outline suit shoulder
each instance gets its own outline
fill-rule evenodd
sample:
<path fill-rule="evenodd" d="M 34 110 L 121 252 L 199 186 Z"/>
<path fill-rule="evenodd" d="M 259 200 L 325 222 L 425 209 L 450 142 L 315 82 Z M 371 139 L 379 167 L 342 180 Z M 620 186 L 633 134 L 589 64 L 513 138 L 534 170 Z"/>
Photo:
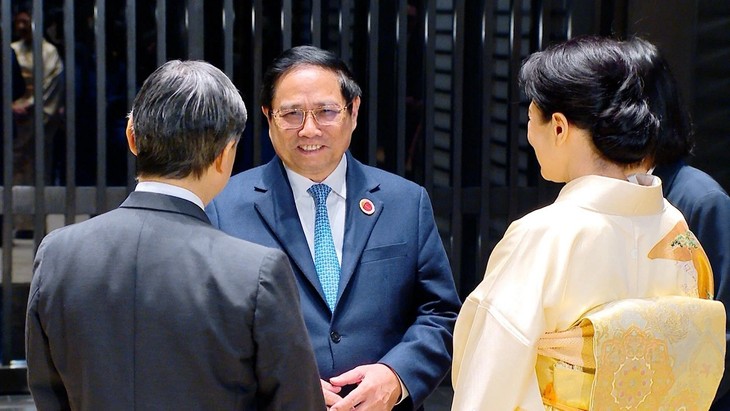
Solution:
<path fill-rule="evenodd" d="M 684 166 L 679 169 L 675 178 L 671 186 L 667 187 L 666 198 L 673 204 L 679 208 L 682 209 L 696 203 L 701 204 L 713 199 L 720 202 L 730 202 L 728 195 L 719 183 L 709 175 L 703 171 L 691 166 Z"/>
<path fill-rule="evenodd" d="M 83 221 L 72 224 L 55 229 L 48 233 L 42 240 L 47 243 L 55 241 L 59 241 L 64 242 L 74 238 L 82 239 L 86 238 L 86 233 L 93 232 L 100 230 L 106 230 L 112 227 L 118 227 L 113 223 L 120 218 L 125 219 L 119 215 L 125 211 L 121 209 L 115 209 Z M 122 224 L 117 226 L 121 229 L 130 226 L 129 224 Z"/>
<path fill-rule="evenodd" d="M 260 180 L 264 168 L 266 164 L 242 171 L 236 174 L 230 178 L 230 182 L 238 183 L 249 182 L 253 183 L 254 182 Z"/>
<path fill-rule="evenodd" d="M 375 167 L 362 164 L 360 164 L 365 175 L 372 179 L 376 180 L 380 184 L 380 188 L 386 190 L 398 190 L 402 195 L 404 190 L 407 193 L 420 193 L 423 188 L 422 186 L 416 183 L 398 175 Z"/>
<path fill-rule="evenodd" d="M 267 165 L 262 165 L 241 172 L 231 177 L 227 185 L 221 194 L 232 189 L 248 186 L 252 186 L 261 180 L 263 173 L 264 167 Z"/>
<path fill-rule="evenodd" d="M 263 172 L 264 165 L 243 171 L 231 177 L 224 188 L 215 198 L 213 202 L 217 203 L 235 200 L 234 203 L 240 201 L 241 196 L 249 190 L 253 190 L 253 187 L 261 180 Z"/>
<path fill-rule="evenodd" d="M 247 264 L 255 261 L 259 262 L 265 258 L 286 258 L 286 256 L 281 250 L 259 244 L 232 236 L 220 230 L 210 227 L 212 244 L 223 255 L 219 255 L 219 258 L 224 258 L 236 265 L 242 264 L 244 259 Z"/>
<path fill-rule="evenodd" d="M 685 166 L 680 169 L 677 176 L 677 183 L 687 186 L 687 189 L 693 189 L 706 192 L 710 192 L 715 191 L 727 194 L 721 186 L 715 179 L 705 172 L 692 166 Z"/>

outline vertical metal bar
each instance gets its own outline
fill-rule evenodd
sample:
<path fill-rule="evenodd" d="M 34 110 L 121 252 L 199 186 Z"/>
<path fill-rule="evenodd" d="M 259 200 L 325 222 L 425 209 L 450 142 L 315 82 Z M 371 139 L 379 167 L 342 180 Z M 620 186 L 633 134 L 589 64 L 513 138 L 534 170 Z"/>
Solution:
<path fill-rule="evenodd" d="M 105 28 L 106 0 L 96 0 L 95 13 L 95 44 L 96 66 L 96 84 L 97 98 L 96 102 L 97 114 L 97 161 L 96 184 L 96 211 L 98 215 L 106 210 L 106 179 L 107 169 L 106 164 L 107 142 L 106 81 L 106 30 Z"/>
<path fill-rule="evenodd" d="M 282 21 L 282 46 L 283 50 L 289 50 L 292 46 L 292 39 L 293 35 L 292 22 L 293 18 L 292 11 L 292 0 L 283 0 L 282 5 L 282 13 L 281 17 Z"/>
<path fill-rule="evenodd" d="M 517 83 L 518 74 L 521 64 L 521 52 L 522 0 L 512 0 L 511 8 L 510 37 L 510 54 L 509 69 L 510 73 L 508 99 L 509 103 L 508 119 L 509 129 L 508 154 L 509 158 L 508 171 L 508 189 L 509 195 L 508 218 L 510 222 L 516 217 L 516 213 L 519 209 L 518 194 L 519 137 L 520 129 L 519 119 L 521 108 L 519 104 L 520 96 L 518 82 Z"/>
<path fill-rule="evenodd" d="M 536 46 L 538 50 L 543 50 L 548 44 L 550 40 L 551 26 L 550 12 L 552 7 L 551 0 L 541 0 L 537 6 L 539 9 L 539 13 L 537 25 L 537 30 L 538 40 Z M 551 183 L 542 178 L 537 178 L 537 198 L 538 204 L 544 204 L 554 196 L 551 193 Z"/>
<path fill-rule="evenodd" d="M 311 25 L 312 39 L 313 45 L 317 47 L 321 47 L 322 43 L 321 39 L 322 35 L 322 0 L 312 0 L 312 11 L 310 23 Z"/>
<path fill-rule="evenodd" d="M 257 113 L 253 115 L 254 122 L 253 145 L 253 165 L 260 165 L 262 161 L 262 146 L 261 139 L 263 127 L 262 117 L 258 112 L 261 105 L 259 94 L 258 92 L 261 88 L 263 73 L 263 24 L 264 20 L 263 13 L 263 0 L 254 0 L 252 14 L 252 40 L 254 43 L 254 56 L 253 103 L 254 108 L 252 112 Z"/>
<path fill-rule="evenodd" d="M 64 219 L 66 225 L 72 224 L 75 220 L 76 208 L 76 181 L 75 177 L 76 165 L 76 105 L 75 84 L 76 80 L 75 76 L 76 68 L 75 47 L 74 0 L 65 0 L 64 5 L 64 43 L 66 52 L 65 59 L 65 88 L 66 142 L 66 190 L 65 207 L 66 207 Z"/>
<path fill-rule="evenodd" d="M 407 81 L 406 77 L 407 69 L 407 24 L 408 15 L 407 11 L 408 7 L 407 0 L 399 0 L 397 16 L 397 61 L 396 104 L 396 173 L 401 176 L 405 175 L 406 106 L 406 86 Z"/>
<path fill-rule="evenodd" d="M 369 44 L 368 52 L 369 56 L 368 63 L 368 130 L 369 134 L 368 139 L 367 160 L 369 165 L 377 165 L 377 160 L 378 119 L 379 116 L 378 105 L 378 93 L 379 77 L 378 73 L 379 65 L 379 20 L 380 16 L 379 7 L 379 0 L 370 0 L 370 5 L 368 18 Z"/>
<path fill-rule="evenodd" d="M 126 78 L 127 85 L 126 89 L 127 111 L 131 109 L 136 93 L 137 46 L 136 25 L 136 0 L 127 0 L 126 15 L 126 25 L 127 29 L 126 33 L 127 49 Z M 135 157 L 127 149 L 126 153 L 127 165 L 127 187 L 130 192 L 135 184 Z"/>
<path fill-rule="evenodd" d="M 187 0 L 186 15 L 188 24 L 187 31 L 188 58 L 194 60 L 201 60 L 205 58 L 204 49 L 204 9 L 203 2 L 196 0 Z"/>
<path fill-rule="evenodd" d="M 234 79 L 233 64 L 233 55 L 234 29 L 235 13 L 233 5 L 233 0 L 224 0 L 223 20 L 224 40 L 224 71 L 230 79 Z"/>
<path fill-rule="evenodd" d="M 34 246 L 36 250 L 45 232 L 45 203 L 44 198 L 46 167 L 45 160 L 46 142 L 44 126 L 43 87 L 44 69 L 42 48 L 43 38 L 43 0 L 33 0 L 33 75 L 34 98 L 33 113 L 35 149 L 35 168 L 34 173 L 35 181 L 34 230 Z"/>
<path fill-rule="evenodd" d="M 10 107 L 12 99 L 12 81 L 5 81 L 12 78 L 11 55 L 12 51 L 10 44 L 12 29 L 10 15 L 10 0 L 3 0 L 0 9 L 0 29 L 2 33 L 2 40 L 1 44 L 3 88 L 2 99 L 3 115 L 3 172 L 3 208 L 2 237 L 4 246 L 2 248 L 2 318 L 0 318 L 2 330 L 2 354 L 0 358 L 0 365 L 9 363 L 11 356 L 12 343 L 11 333 L 12 267 L 12 223 L 13 219 L 12 206 L 13 142 L 13 124 L 12 111 Z"/>
<path fill-rule="evenodd" d="M 451 164 L 453 197 L 451 237 L 451 264 L 453 272 L 461 273 L 463 236 L 462 177 L 463 122 L 462 118 L 463 112 L 463 82 L 464 64 L 465 0 L 457 0 L 455 6 L 453 47 L 454 53 L 452 107 L 452 160 Z M 461 283 L 461 275 L 457 274 L 455 280 L 458 291 Z"/>
<path fill-rule="evenodd" d="M 494 3 L 490 0 L 483 0 L 483 12 L 481 22 L 481 57 L 482 61 L 481 68 L 482 89 L 481 120 L 482 137 L 481 158 L 481 185 L 480 230 L 477 247 L 477 273 L 486 266 L 489 252 L 486 248 L 490 239 L 491 207 L 490 203 L 492 167 L 491 156 L 491 144 L 493 132 L 492 127 L 492 106 L 494 54 L 494 31 L 493 27 Z"/>
<path fill-rule="evenodd" d="M 425 124 L 424 135 L 424 186 L 429 193 L 433 194 L 434 178 L 433 164 L 435 132 L 435 66 L 436 52 L 435 48 L 436 30 L 436 0 L 427 0 L 425 16 L 424 33 L 425 50 L 423 63 L 425 68 L 424 101 L 424 120 Z"/>
<path fill-rule="evenodd" d="M 551 0 L 539 0 L 536 6 L 538 9 L 537 36 L 537 50 L 543 50 L 546 46 L 550 39 L 550 18 Z"/>
<path fill-rule="evenodd" d="M 340 25 L 339 29 L 340 33 L 340 58 L 350 67 L 352 67 L 351 45 L 352 37 L 352 0 L 341 0 L 341 6 L 339 19 Z"/>
<path fill-rule="evenodd" d="M 157 0 L 156 7 L 156 58 L 157 66 L 162 65 L 167 59 L 167 52 L 166 48 L 167 36 L 166 29 L 167 31 L 167 22 L 166 0 Z"/>

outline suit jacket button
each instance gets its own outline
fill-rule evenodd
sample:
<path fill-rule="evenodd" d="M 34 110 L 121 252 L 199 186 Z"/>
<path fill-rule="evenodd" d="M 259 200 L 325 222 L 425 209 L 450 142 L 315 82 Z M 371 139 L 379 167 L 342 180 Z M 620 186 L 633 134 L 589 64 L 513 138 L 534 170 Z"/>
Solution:
<path fill-rule="evenodd" d="M 334 331 L 333 330 L 330 334 L 331 341 L 335 343 L 339 343 L 341 340 L 341 335 L 338 333 Z"/>

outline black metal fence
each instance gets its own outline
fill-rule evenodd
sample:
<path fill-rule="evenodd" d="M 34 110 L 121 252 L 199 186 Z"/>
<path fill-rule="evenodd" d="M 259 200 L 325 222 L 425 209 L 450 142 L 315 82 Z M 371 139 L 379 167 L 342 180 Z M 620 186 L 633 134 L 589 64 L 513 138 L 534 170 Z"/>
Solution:
<path fill-rule="evenodd" d="M 133 0 L 32 0 L 33 33 L 41 33 L 57 47 L 65 65 L 63 126 L 56 136 L 50 171 L 43 159 L 47 157 L 43 126 L 35 126 L 34 185 L 14 185 L 10 68 L 13 19 L 22 4 L 19 0 L 2 0 L 0 19 L 2 29 L 3 125 L 3 245 L 14 241 L 14 215 L 33 215 L 34 243 L 37 247 L 46 230 L 46 214 L 63 214 L 67 225 L 79 214 L 94 215 L 116 207 L 134 185 L 134 161 L 123 138 L 124 116 L 142 80 L 157 66 L 170 59 L 204 59 L 221 68 L 235 82 L 252 114 L 239 150 L 235 172 L 266 162 L 273 154 L 258 98 L 263 72 L 270 61 L 283 50 L 298 44 L 312 44 L 335 51 L 350 65 L 365 94 L 350 151 L 362 161 L 391 171 L 424 185 L 432 197 L 439 229 L 451 261 L 460 295 L 465 296 L 480 279 L 489 253 L 511 220 L 553 199 L 558 189 L 540 178 L 539 169 L 525 136 L 526 105 L 521 101 L 515 78 L 523 57 L 553 41 L 585 33 L 625 33 L 629 0 L 391 0 L 174 0 L 137 1 Z M 13 247 L 5 246 L 2 253 L 2 363 L 23 357 L 22 328 L 11 326 L 23 313 L 13 309 Z M 36 101 L 43 101 L 42 71 L 36 66 L 33 85 Z M 33 35 L 34 61 L 42 61 L 40 35 Z M 42 124 L 43 110 L 37 104 L 32 114 L 37 124 Z"/>

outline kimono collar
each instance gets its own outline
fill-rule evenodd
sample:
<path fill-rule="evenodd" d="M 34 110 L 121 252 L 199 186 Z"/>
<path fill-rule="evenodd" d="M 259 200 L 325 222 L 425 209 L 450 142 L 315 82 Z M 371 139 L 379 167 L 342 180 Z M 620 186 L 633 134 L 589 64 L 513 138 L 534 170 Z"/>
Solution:
<path fill-rule="evenodd" d="M 555 202 L 571 202 L 580 207 L 612 215 L 651 215 L 661 213 L 665 207 L 662 191 L 661 181 L 658 177 L 646 174 L 633 175 L 630 181 L 595 175 L 584 176 L 571 181 L 564 186 Z"/>

